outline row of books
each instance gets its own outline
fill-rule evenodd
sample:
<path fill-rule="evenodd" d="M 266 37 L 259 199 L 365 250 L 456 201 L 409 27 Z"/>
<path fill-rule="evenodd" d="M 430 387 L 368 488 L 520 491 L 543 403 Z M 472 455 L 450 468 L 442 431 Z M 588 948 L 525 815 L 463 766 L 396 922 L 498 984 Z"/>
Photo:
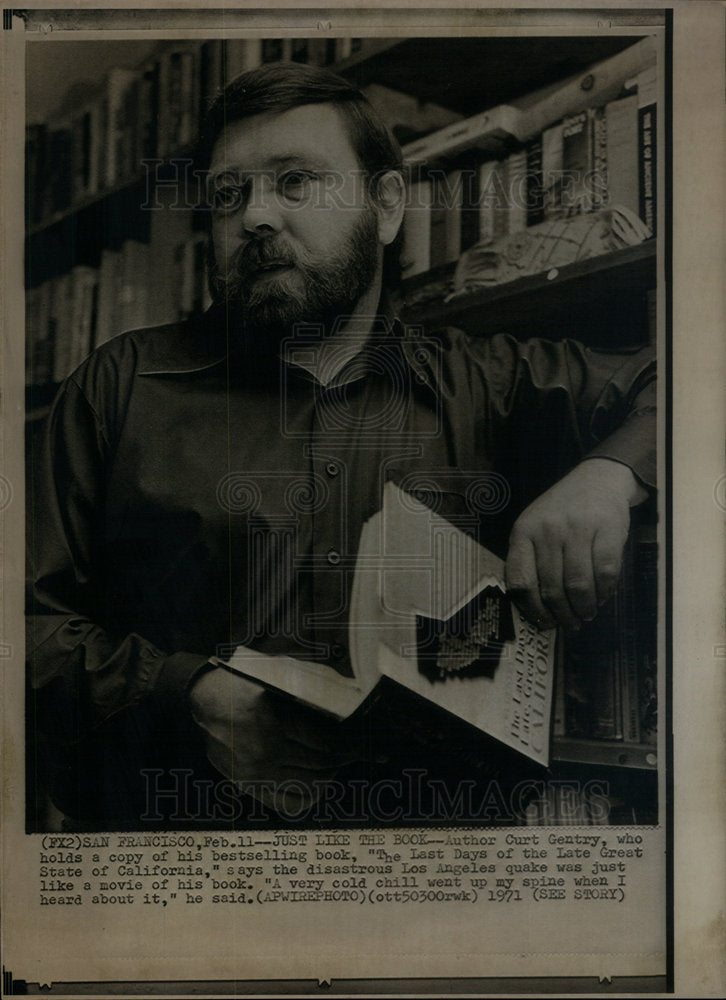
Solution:
<path fill-rule="evenodd" d="M 51 124 L 31 124 L 27 131 L 28 220 L 32 226 L 42 224 L 56 214 L 143 175 L 143 160 L 168 157 L 188 149 L 197 137 L 201 116 L 226 81 L 255 66 L 284 59 L 321 65 L 344 60 L 363 46 L 362 39 L 235 39 L 200 42 L 186 41 L 160 48 L 155 58 L 135 69 L 112 67 L 100 87 L 78 86 L 71 89 Z"/>
<path fill-rule="evenodd" d="M 166 267 L 155 257 L 152 245 L 135 239 L 126 240 L 118 250 L 108 248 L 103 250 L 99 268 L 79 264 L 69 271 L 26 291 L 26 384 L 35 386 L 60 382 L 76 368 L 93 349 L 125 330 L 180 320 L 205 309 L 209 303 L 205 270 L 205 239 L 201 233 L 187 238 L 176 245 Z M 148 280 L 154 260 L 154 285 Z"/>
<path fill-rule="evenodd" d="M 657 724 L 657 544 L 654 526 L 636 525 L 625 548 L 623 570 L 615 596 L 602 608 L 594 621 L 585 625 L 577 637 L 567 637 L 556 669 L 553 718 L 554 755 L 562 759 L 589 759 L 593 763 L 618 763 L 624 766 L 654 767 L 656 762 Z"/>
<path fill-rule="evenodd" d="M 583 783 L 579 781 L 555 779 L 544 783 L 544 788 L 527 805 L 518 825 L 535 826 L 599 826 L 652 825 L 658 822 L 657 791 L 654 783 L 639 786 L 637 794 L 627 785 L 610 778 Z M 576 863 L 569 870 L 575 872 L 579 870 Z"/>
<path fill-rule="evenodd" d="M 640 218 L 653 236 L 656 231 L 656 159 L 657 81 L 655 65 L 648 65 L 625 85 L 617 99 L 563 117 L 525 143 L 520 143 L 505 155 L 492 156 L 492 150 L 479 148 L 493 131 L 498 142 L 505 125 L 512 130 L 510 140 L 514 142 L 516 125 L 503 114 L 489 113 L 477 147 L 476 130 L 467 123 L 443 129 L 405 148 L 412 180 L 404 225 L 403 276 L 412 277 L 458 260 L 463 251 L 478 243 L 496 245 L 511 235 L 553 219 L 561 219 L 615 205 L 625 208 Z M 468 133 L 467 144 L 462 150 L 462 133 Z M 460 136 L 452 145 L 452 135 Z"/>

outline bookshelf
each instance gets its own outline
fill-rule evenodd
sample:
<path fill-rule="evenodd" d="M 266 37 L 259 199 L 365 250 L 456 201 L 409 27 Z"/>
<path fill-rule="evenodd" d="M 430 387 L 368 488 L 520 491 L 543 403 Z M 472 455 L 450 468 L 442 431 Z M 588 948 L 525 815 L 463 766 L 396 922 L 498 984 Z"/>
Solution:
<path fill-rule="evenodd" d="M 404 223 L 403 276 L 396 303 L 405 321 L 426 326 L 457 325 L 476 337 L 504 331 L 520 338 L 570 336 L 600 349 L 629 349 L 655 341 L 656 238 L 656 149 L 655 45 L 648 37 L 606 35 L 560 38 L 246 39 L 162 42 L 129 70 L 110 67 L 103 77 L 70 93 L 51 120 L 28 127 L 26 222 L 27 350 L 26 405 L 29 448 L 39 430 L 59 382 L 92 348 L 125 328 L 179 320 L 206 307 L 203 263 L 204 213 L 175 205 L 173 188 L 166 184 L 191 156 L 201 117 L 222 83 L 247 67 L 281 59 L 327 64 L 364 90 L 403 146 L 413 196 Z M 628 705 L 644 697 L 642 664 L 628 665 L 625 651 L 612 649 L 609 694 L 589 691 L 592 712 L 617 714 L 622 722 L 596 737 L 569 724 L 564 701 L 572 697 L 571 652 L 563 655 L 553 747 L 553 776 L 603 776 L 613 790 L 614 816 L 635 816 L 635 802 L 647 803 L 638 816 L 655 817 L 657 764 L 653 734 L 621 725 Z M 647 567 L 639 573 L 631 565 L 620 584 L 621 617 L 624 597 L 651 610 L 636 622 L 638 650 L 655 662 L 655 544 L 648 519 L 633 530 Z M 493 277 L 487 270 L 494 258 L 501 273 Z"/>

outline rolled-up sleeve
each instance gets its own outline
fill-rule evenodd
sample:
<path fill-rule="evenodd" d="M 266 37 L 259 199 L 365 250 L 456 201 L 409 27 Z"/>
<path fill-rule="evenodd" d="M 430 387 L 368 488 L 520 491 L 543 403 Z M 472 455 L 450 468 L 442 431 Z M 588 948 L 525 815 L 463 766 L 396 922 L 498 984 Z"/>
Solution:
<path fill-rule="evenodd" d="M 537 339 L 521 342 L 509 336 L 494 336 L 490 340 L 477 342 L 472 349 L 486 387 L 487 405 L 493 426 L 503 427 L 515 421 L 520 427 L 543 420 L 546 428 L 548 416 L 553 413 L 553 400 L 558 402 L 558 418 L 551 420 L 552 448 L 557 449 L 559 432 L 572 435 L 581 459 L 593 457 L 609 458 L 627 465 L 644 485 L 652 489 L 656 487 L 656 366 L 652 349 L 644 348 L 628 353 L 614 353 L 590 349 L 575 341 L 554 341 Z"/>

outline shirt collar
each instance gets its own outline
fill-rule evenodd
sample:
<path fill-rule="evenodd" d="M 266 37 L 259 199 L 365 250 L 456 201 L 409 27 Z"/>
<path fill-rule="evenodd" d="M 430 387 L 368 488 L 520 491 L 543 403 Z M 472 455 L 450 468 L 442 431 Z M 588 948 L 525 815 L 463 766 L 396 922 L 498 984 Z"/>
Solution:
<path fill-rule="evenodd" d="M 165 327 L 170 336 L 145 338 L 143 353 L 136 372 L 144 376 L 175 374 L 194 375 L 225 365 L 235 352 L 226 310 L 222 303 L 214 303 L 200 319 Z M 373 353 L 382 340 L 389 344 L 392 338 L 400 344 L 403 357 L 414 373 L 419 384 L 433 386 L 433 372 L 429 363 L 430 352 L 421 349 L 422 339 L 419 331 L 405 327 L 398 317 L 388 296 L 383 293 L 373 325 L 361 343 L 361 350 L 351 358 L 328 384 L 329 388 L 342 386 L 365 377 Z M 308 367 L 292 362 L 287 366 L 303 378 L 318 381 Z M 309 351 L 313 346 L 312 340 L 306 345 L 302 334 L 299 349 Z"/>

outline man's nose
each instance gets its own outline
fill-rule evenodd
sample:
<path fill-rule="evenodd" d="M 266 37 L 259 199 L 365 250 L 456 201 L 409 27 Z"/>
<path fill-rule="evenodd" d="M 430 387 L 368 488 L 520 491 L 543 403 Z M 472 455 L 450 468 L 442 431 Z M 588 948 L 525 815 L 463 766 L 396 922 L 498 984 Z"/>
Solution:
<path fill-rule="evenodd" d="M 240 221 L 246 235 L 257 236 L 267 233 L 276 233 L 282 229 L 283 221 L 281 206 L 275 189 L 274 180 L 265 174 L 261 174 L 249 181 L 248 196 L 242 210 Z"/>

